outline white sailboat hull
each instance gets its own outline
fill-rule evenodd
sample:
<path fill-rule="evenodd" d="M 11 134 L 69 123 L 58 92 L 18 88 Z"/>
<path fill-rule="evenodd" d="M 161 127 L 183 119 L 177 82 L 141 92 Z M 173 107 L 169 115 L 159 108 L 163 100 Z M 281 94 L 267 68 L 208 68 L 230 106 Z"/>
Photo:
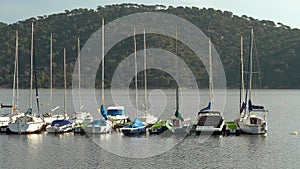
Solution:
<path fill-rule="evenodd" d="M 0 127 L 4 126 L 8 126 L 8 124 L 10 120 L 10 118 L 8 117 L 0 117 Z"/>
<path fill-rule="evenodd" d="M 17 119 L 12 121 L 14 121 L 14 122 L 9 124 L 8 127 L 10 131 L 10 132 L 15 133 L 24 134 L 41 132 L 44 125 L 44 123 L 42 119 L 22 113 L 22 114 L 14 116 L 13 119 Z"/>
<path fill-rule="evenodd" d="M 8 125 L 8 127 L 10 131 L 10 132 L 15 133 L 25 134 L 30 133 L 34 133 L 41 132 L 42 128 L 44 124 L 43 122 L 30 122 L 26 123 L 13 123 Z"/>
<path fill-rule="evenodd" d="M 158 118 L 153 116 L 153 115 L 148 114 L 140 117 L 139 118 L 145 126 L 151 125 L 155 124 L 158 120 Z"/>
<path fill-rule="evenodd" d="M 241 122 L 239 124 L 240 129 L 242 133 L 255 134 L 266 134 L 267 132 L 267 130 L 266 125 L 254 125 L 248 124 Z"/>
<path fill-rule="evenodd" d="M 91 124 L 85 127 L 84 129 L 86 133 L 93 134 L 103 134 L 110 133 L 112 130 L 112 124 L 111 122 L 107 120 L 105 124 L 106 125 L 93 125 Z"/>
<path fill-rule="evenodd" d="M 108 116 L 108 120 L 109 120 L 114 124 L 119 124 L 126 123 L 128 117 L 126 116 L 121 115 L 113 116 L 108 115 L 107 118 Z"/>
<path fill-rule="evenodd" d="M 242 133 L 255 134 L 263 134 L 267 133 L 267 123 L 265 118 L 263 118 L 267 116 L 265 114 L 263 117 L 253 114 L 249 114 L 251 115 L 246 115 L 245 117 L 240 119 L 238 123 L 241 131 Z M 266 111 L 260 111 L 260 115 L 262 113 L 268 112 Z M 257 110 L 256 112 L 258 112 Z"/>
<path fill-rule="evenodd" d="M 110 133 L 112 129 L 112 127 L 110 126 L 88 126 L 84 128 L 84 129 L 86 133 L 95 134 L 101 134 Z"/>

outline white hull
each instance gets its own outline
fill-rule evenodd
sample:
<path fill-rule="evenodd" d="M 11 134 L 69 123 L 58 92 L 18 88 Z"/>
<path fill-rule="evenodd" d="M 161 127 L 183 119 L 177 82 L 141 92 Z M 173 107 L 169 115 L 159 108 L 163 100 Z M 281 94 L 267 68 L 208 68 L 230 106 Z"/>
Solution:
<path fill-rule="evenodd" d="M 177 119 L 167 120 L 166 125 L 169 130 L 174 134 L 189 134 L 191 130 L 190 120 L 188 119 L 183 122 L 182 123 L 179 119 L 175 118 Z"/>
<path fill-rule="evenodd" d="M 49 125 L 46 127 L 46 131 L 49 133 L 59 133 L 72 132 L 73 130 L 73 125 L 71 124 L 66 124 L 68 125 L 58 126 L 53 126 Z"/>
<path fill-rule="evenodd" d="M 240 122 L 239 125 L 240 129 L 242 133 L 255 134 L 266 134 L 267 132 L 266 126 L 262 125 L 255 125 L 247 124 Z"/>
<path fill-rule="evenodd" d="M 23 134 L 32 133 L 40 132 L 41 131 L 44 124 L 43 120 L 39 118 L 24 114 L 23 112 L 22 114 L 14 116 L 13 118 L 16 118 L 15 122 L 9 124 L 8 127 L 10 131 L 10 132 L 15 133 Z"/>
<path fill-rule="evenodd" d="M 150 125 L 151 125 L 155 124 L 158 120 L 158 118 L 153 116 L 153 115 L 148 114 L 145 116 L 146 115 L 139 117 L 139 118 L 145 126 Z"/>
<path fill-rule="evenodd" d="M 10 132 L 15 133 L 25 134 L 28 133 L 36 133 L 41 131 L 44 124 L 43 122 L 29 122 L 27 123 L 13 123 L 8 125 L 8 127 L 10 131 Z"/>
<path fill-rule="evenodd" d="M 216 128 L 213 126 L 196 126 L 195 131 L 198 132 L 221 132 L 224 126 L 224 122 L 220 127 L 221 128 Z"/>
<path fill-rule="evenodd" d="M 126 123 L 128 118 L 127 116 L 118 115 L 116 116 L 112 116 L 108 115 L 108 120 L 110 120 L 113 124 L 113 125 Z"/>
<path fill-rule="evenodd" d="M 0 117 L 0 127 L 7 127 L 10 121 L 10 118 L 8 117 Z"/>
<path fill-rule="evenodd" d="M 112 130 L 112 125 L 111 121 L 109 121 L 107 120 L 105 124 L 106 125 L 93 125 L 91 124 L 85 127 L 84 129 L 86 133 L 93 134 L 103 134 L 110 133 Z"/>
<path fill-rule="evenodd" d="M 238 123 L 241 131 L 242 133 L 253 134 L 266 134 L 267 132 L 267 128 L 266 115 L 260 116 L 256 115 L 258 114 L 257 112 L 260 114 L 266 113 L 267 111 L 252 111 L 250 115 L 246 115 L 245 117 L 240 119 Z M 257 114 L 253 114 L 256 113 L 257 113 Z"/>
<path fill-rule="evenodd" d="M 112 129 L 112 127 L 110 126 L 88 126 L 84 128 L 85 132 L 91 134 L 103 134 L 110 133 Z"/>

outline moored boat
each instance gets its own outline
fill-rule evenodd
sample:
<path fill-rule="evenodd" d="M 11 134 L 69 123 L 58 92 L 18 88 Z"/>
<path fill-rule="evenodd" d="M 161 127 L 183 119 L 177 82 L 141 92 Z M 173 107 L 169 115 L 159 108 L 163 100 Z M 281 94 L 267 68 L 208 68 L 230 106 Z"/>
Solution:
<path fill-rule="evenodd" d="M 44 125 L 44 123 L 42 119 L 31 115 L 30 112 L 32 110 L 28 109 L 26 113 L 22 113 L 16 116 L 16 118 L 15 122 L 9 124 L 8 127 L 11 133 L 20 134 L 25 134 L 36 133 L 41 132 Z"/>
<path fill-rule="evenodd" d="M 146 126 L 141 122 L 139 118 L 137 118 L 133 121 L 134 122 L 130 124 L 122 128 L 121 127 L 121 132 L 125 135 L 130 136 L 144 134 L 146 133 Z"/>
<path fill-rule="evenodd" d="M 148 129 L 149 133 L 152 134 L 160 134 L 169 129 L 167 127 L 166 125 L 167 121 L 165 120 L 160 120 L 153 125 L 153 126 Z"/>
<path fill-rule="evenodd" d="M 144 123 L 138 118 L 138 100 L 137 83 L 137 63 L 136 44 L 135 27 L 134 30 L 134 34 L 133 32 L 134 39 L 133 37 L 134 43 L 134 61 L 135 79 L 135 99 L 136 113 L 135 117 L 136 116 L 135 120 L 130 124 L 121 128 L 121 132 L 125 135 L 130 136 L 134 135 L 138 135 L 146 133 L 146 127 Z"/>
<path fill-rule="evenodd" d="M 74 125 L 74 124 L 72 120 L 54 120 L 51 124 L 46 127 L 46 131 L 49 133 L 62 133 L 69 132 L 73 131 Z"/>
<path fill-rule="evenodd" d="M 34 44 L 33 43 L 34 37 L 33 39 L 34 26 L 32 22 L 31 29 L 31 52 L 30 50 L 31 56 L 30 58 L 31 62 L 30 73 L 31 77 L 30 80 L 29 107 L 26 111 L 25 113 L 22 113 L 16 116 L 16 120 L 12 122 L 8 125 L 10 132 L 14 133 L 23 134 L 40 132 L 42 129 L 44 125 L 44 121 L 39 117 L 39 104 L 38 87 L 36 69 L 36 62 L 34 58 L 33 49 Z M 35 81 L 36 97 L 37 108 L 37 112 L 35 115 L 32 111 L 32 104 L 33 95 L 32 97 L 33 90 L 32 92 L 33 82 L 33 77 Z"/>
<path fill-rule="evenodd" d="M 213 83 L 212 54 L 212 46 L 210 38 L 208 40 L 209 49 L 208 53 L 209 59 L 209 101 L 207 107 L 204 108 L 199 111 L 196 117 L 195 122 L 192 127 L 191 132 L 195 132 L 197 134 L 201 134 L 199 133 L 206 134 L 222 134 L 222 131 L 225 130 L 225 122 L 221 112 L 216 110 L 212 110 L 211 108 L 213 105 L 213 100 L 214 102 L 213 95 Z"/>
<path fill-rule="evenodd" d="M 84 129 L 86 133 L 91 134 L 103 134 L 110 133 L 112 129 L 112 122 L 108 120 L 94 120 L 94 121 L 87 125 Z"/>
<path fill-rule="evenodd" d="M 252 55 L 254 36 L 253 29 L 252 27 L 250 37 L 251 41 L 250 46 L 250 50 L 248 66 L 249 73 L 247 78 L 249 81 L 247 86 L 245 96 L 242 92 L 244 87 L 244 82 L 243 73 L 244 75 L 243 66 L 243 60 L 242 41 L 242 37 L 241 40 L 241 72 L 240 70 L 241 76 L 241 83 L 240 104 L 240 117 L 237 121 L 239 126 L 242 133 L 253 134 L 266 134 L 267 132 L 267 116 L 268 110 L 264 110 L 264 106 L 257 105 L 253 105 L 252 102 L 252 98 L 253 68 Z M 243 98 L 245 100 L 242 102 Z"/>
<path fill-rule="evenodd" d="M 128 116 L 125 115 L 125 113 L 124 106 L 111 106 L 107 108 L 107 116 L 108 120 L 110 120 L 112 122 L 113 128 L 117 128 L 124 127 L 129 121 Z"/>

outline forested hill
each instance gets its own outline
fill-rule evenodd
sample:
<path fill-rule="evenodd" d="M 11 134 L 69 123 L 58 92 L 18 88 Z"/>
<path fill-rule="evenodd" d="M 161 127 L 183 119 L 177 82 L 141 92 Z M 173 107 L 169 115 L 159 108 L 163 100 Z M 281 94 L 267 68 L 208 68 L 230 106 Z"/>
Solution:
<path fill-rule="evenodd" d="M 97 30 L 101 27 L 101 19 L 103 15 L 106 24 L 120 17 L 139 12 L 146 12 L 157 11 L 175 15 L 185 19 L 197 26 L 207 35 L 211 37 L 213 43 L 219 54 L 224 66 L 227 80 L 227 85 L 231 88 L 239 88 L 239 67 L 240 45 L 240 35 L 244 36 L 245 57 L 249 52 L 249 39 L 250 27 L 254 28 L 255 39 L 254 56 L 258 58 L 260 67 L 258 77 L 261 77 L 261 87 L 266 88 L 300 88 L 300 29 L 292 29 L 288 26 L 281 23 L 276 23 L 266 20 L 260 20 L 247 16 L 237 16 L 230 12 L 204 8 L 200 9 L 196 7 L 177 7 L 157 5 L 150 6 L 146 5 L 130 4 L 119 4 L 117 5 L 99 6 L 96 10 L 88 9 L 81 9 L 67 10 L 63 13 L 40 16 L 11 24 L 0 23 L 0 87 L 5 88 L 11 88 L 13 83 L 13 76 L 15 53 L 15 31 L 19 30 L 19 77 L 20 81 L 19 86 L 22 88 L 29 88 L 31 23 L 34 22 L 35 26 L 35 55 L 37 59 L 38 85 L 42 88 L 48 88 L 50 83 L 49 80 L 49 49 L 50 33 L 53 33 L 54 40 L 53 47 L 53 58 L 54 87 L 59 88 L 63 87 L 63 48 L 66 47 L 68 52 L 68 66 L 67 70 L 68 74 L 68 87 L 71 87 L 71 82 L 73 70 L 77 55 L 77 37 L 81 37 L 81 46 Z M 110 65 L 105 68 L 106 87 L 109 87 L 112 76 L 115 69 L 121 60 L 133 52 L 133 47 L 131 39 L 121 42 L 110 51 L 106 60 L 106 65 Z M 178 54 L 191 68 L 199 83 L 199 87 L 207 88 L 207 73 L 200 62 L 195 60 L 194 53 L 186 48 L 180 43 L 178 43 Z M 149 70 L 148 84 L 149 88 L 162 87 L 174 87 L 175 83 L 168 74 L 154 70 Z M 175 46 L 174 40 L 168 37 L 156 35 L 147 35 L 147 48 L 162 48 L 174 52 Z M 101 76 L 97 76 L 96 86 L 100 88 L 100 80 Z M 138 40 L 142 41 L 142 37 L 138 37 Z M 137 48 L 143 49 L 142 45 Z"/>

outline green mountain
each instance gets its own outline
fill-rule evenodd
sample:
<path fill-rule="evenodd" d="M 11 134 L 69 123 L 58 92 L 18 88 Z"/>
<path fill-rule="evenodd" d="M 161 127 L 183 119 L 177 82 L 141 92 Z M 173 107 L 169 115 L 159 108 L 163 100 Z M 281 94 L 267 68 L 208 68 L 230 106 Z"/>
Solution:
<path fill-rule="evenodd" d="M 5 88 L 11 88 L 13 83 L 13 76 L 15 53 L 15 31 L 19 30 L 19 79 L 21 88 L 29 88 L 31 23 L 34 22 L 35 26 L 35 55 L 37 59 L 38 86 L 42 88 L 49 87 L 49 50 L 50 33 L 53 33 L 54 40 L 53 47 L 53 61 L 54 87 L 59 88 L 63 88 L 63 47 L 67 48 L 68 57 L 67 61 L 68 65 L 68 87 L 71 87 L 73 69 L 77 56 L 77 37 L 81 38 L 81 47 L 89 37 L 101 27 L 101 18 L 104 17 L 106 23 L 110 22 L 123 16 L 139 12 L 151 12 L 156 11 L 175 15 L 185 19 L 192 23 L 201 29 L 205 34 L 210 36 L 216 49 L 219 54 L 225 70 L 228 88 L 239 88 L 239 66 L 240 44 L 240 36 L 244 37 L 245 58 L 249 52 L 248 44 L 249 40 L 250 27 L 254 28 L 255 39 L 254 56 L 259 62 L 260 67 L 255 68 L 259 71 L 258 75 L 259 87 L 266 88 L 300 88 L 300 75 L 299 71 L 300 63 L 300 29 L 292 29 L 288 26 L 281 23 L 276 23 L 266 20 L 259 20 L 246 16 L 237 16 L 230 12 L 204 8 L 200 9 L 196 7 L 177 7 L 157 5 L 119 4 L 117 5 L 108 5 L 104 7 L 100 6 L 96 10 L 88 9 L 81 9 L 67 10 L 63 13 L 40 16 L 11 24 L 0 23 L 0 87 Z M 132 40 L 128 38 L 117 44 L 107 55 L 106 64 L 111 65 L 105 69 L 106 87 L 109 87 L 112 76 L 118 64 L 124 58 L 133 52 Z M 190 66 L 201 88 L 206 88 L 208 79 L 207 74 L 202 63 L 197 60 L 193 52 L 185 47 L 183 43 L 178 43 L 178 55 Z M 148 78 L 148 88 L 165 87 L 174 87 L 176 84 L 172 77 L 165 73 L 157 70 L 147 70 L 148 74 L 152 76 Z M 175 46 L 174 39 L 168 37 L 150 34 L 147 38 L 147 48 L 162 48 L 171 51 L 175 51 Z M 97 76 L 96 86 L 100 88 L 100 81 L 101 75 Z M 139 45 L 137 49 L 143 49 L 143 45 Z M 142 36 L 136 38 L 142 42 Z"/>

